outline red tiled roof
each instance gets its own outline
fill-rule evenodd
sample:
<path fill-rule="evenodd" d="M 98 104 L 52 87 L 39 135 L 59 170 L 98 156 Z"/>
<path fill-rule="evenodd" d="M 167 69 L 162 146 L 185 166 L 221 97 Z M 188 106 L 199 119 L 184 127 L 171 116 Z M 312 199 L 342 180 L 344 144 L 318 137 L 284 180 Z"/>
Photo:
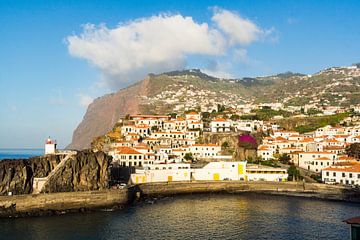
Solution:
<path fill-rule="evenodd" d="M 116 149 L 119 155 L 120 154 L 141 154 L 143 153 L 139 152 L 136 150 L 132 148 L 128 147 L 120 147 L 116 148 Z"/>

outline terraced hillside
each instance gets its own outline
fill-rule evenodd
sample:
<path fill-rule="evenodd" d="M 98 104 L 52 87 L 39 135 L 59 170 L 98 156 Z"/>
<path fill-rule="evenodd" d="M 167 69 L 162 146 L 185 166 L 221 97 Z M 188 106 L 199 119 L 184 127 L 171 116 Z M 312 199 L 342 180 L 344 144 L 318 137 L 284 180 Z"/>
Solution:
<path fill-rule="evenodd" d="M 306 75 L 295 73 L 285 73 L 266 77 L 235 79 L 221 79 L 209 76 L 196 69 L 170 72 L 157 75 L 151 74 L 145 79 L 133 85 L 114 93 L 96 99 L 89 106 L 83 120 L 74 132 L 73 139 L 68 148 L 81 149 L 90 147 L 91 140 L 95 137 L 103 135 L 112 128 L 118 119 L 126 114 L 135 114 L 139 113 L 148 114 L 163 114 L 173 112 L 181 112 L 185 109 L 200 109 L 204 111 L 212 111 L 217 104 L 235 108 L 240 105 L 247 104 L 270 102 L 279 102 L 285 105 L 300 106 L 306 104 L 344 106 L 360 103 L 360 67 L 356 65 L 350 67 L 330 68 L 311 75 Z"/>

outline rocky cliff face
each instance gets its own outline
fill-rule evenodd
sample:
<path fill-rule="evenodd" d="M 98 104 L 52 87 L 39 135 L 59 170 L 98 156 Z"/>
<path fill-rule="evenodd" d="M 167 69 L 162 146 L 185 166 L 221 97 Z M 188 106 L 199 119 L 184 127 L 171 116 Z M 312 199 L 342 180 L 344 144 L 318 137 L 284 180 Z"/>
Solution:
<path fill-rule="evenodd" d="M 36 157 L 28 159 L 10 160 L 4 160 L 0 161 L 0 195 L 5 195 L 9 192 L 12 192 L 12 194 L 27 194 L 32 192 L 33 178 L 36 177 L 46 177 L 51 171 L 61 160 L 62 156 L 56 155 L 52 155 L 50 156 L 40 157 Z"/>
<path fill-rule="evenodd" d="M 121 116 L 125 116 L 127 114 L 136 114 L 141 112 L 140 107 L 140 103 L 141 101 L 140 96 L 147 95 L 148 92 L 149 78 L 146 79 L 136 84 L 112 94 L 106 95 L 102 97 L 95 99 L 93 103 L 90 104 L 82 121 L 75 130 L 73 134 L 72 143 L 66 148 L 71 149 L 82 150 L 90 147 L 91 142 L 93 138 L 103 135 L 112 128 Z"/>
<path fill-rule="evenodd" d="M 113 158 L 102 152 L 97 152 L 95 153 L 89 150 L 84 150 L 73 157 L 57 170 L 55 174 L 51 176 L 48 182 L 44 187 L 43 192 L 68 192 L 77 191 L 100 190 L 108 188 L 108 181 L 110 177 L 109 169 L 112 159 Z"/>
<path fill-rule="evenodd" d="M 86 150 L 76 154 L 57 170 L 55 174 L 51 176 L 45 188 L 45 192 L 59 192 L 91 190 L 97 190 L 107 188 L 109 176 L 109 167 L 112 159 L 103 152 L 93 152 Z M 42 178 L 48 176 L 53 169 L 58 165 L 64 156 L 65 155 L 49 155 L 49 156 L 30 158 L 31 159 L 9 160 L 4 160 L 0 161 L 0 195 L 6 195 L 10 192 L 15 195 L 32 193 L 33 181 L 34 178 Z"/>

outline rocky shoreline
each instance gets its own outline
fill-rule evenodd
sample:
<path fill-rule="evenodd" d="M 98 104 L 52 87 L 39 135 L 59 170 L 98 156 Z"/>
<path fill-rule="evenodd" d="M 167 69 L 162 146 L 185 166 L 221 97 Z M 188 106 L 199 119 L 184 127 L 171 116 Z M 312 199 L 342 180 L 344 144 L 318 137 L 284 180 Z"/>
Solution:
<path fill-rule="evenodd" d="M 322 184 L 307 183 L 305 186 L 299 182 L 251 182 L 229 181 L 219 181 L 217 182 L 181 182 L 144 184 L 133 186 L 127 189 L 118 189 L 91 191 L 67 192 L 57 193 L 31 194 L 12 196 L 0 196 L 0 217 L 13 217 L 36 216 L 65 214 L 71 212 L 82 212 L 102 210 L 110 211 L 127 206 L 137 200 L 143 200 L 155 198 L 185 194 L 214 193 L 243 194 L 247 193 L 264 194 L 311 198 L 324 200 L 341 201 L 360 203 L 360 190 L 347 188 L 339 186 L 330 186 Z"/>

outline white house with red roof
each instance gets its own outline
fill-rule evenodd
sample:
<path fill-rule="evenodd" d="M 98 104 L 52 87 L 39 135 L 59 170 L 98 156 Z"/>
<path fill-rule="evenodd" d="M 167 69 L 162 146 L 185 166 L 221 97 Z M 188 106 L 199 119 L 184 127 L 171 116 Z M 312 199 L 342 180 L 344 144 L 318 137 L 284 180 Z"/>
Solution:
<path fill-rule="evenodd" d="M 139 166 L 139 167 L 143 166 L 143 165 L 145 158 L 145 154 L 144 154 L 137 150 L 133 148 L 129 147 L 118 147 L 108 153 L 113 157 L 113 162 L 117 162 L 122 166 Z"/>
<path fill-rule="evenodd" d="M 194 121 L 196 122 L 201 121 L 201 113 L 195 112 L 191 112 L 186 114 L 185 115 L 185 119 L 187 123 Z"/>
<path fill-rule="evenodd" d="M 189 122 L 187 125 L 187 129 L 190 130 L 203 130 L 203 122 L 201 121 L 195 121 L 193 122 Z"/>
<path fill-rule="evenodd" d="M 212 120 L 210 123 L 211 132 L 230 132 L 231 130 L 231 120 L 229 120 L 221 118 L 219 118 Z"/>
<path fill-rule="evenodd" d="M 300 152 L 299 155 L 298 163 L 301 168 L 311 171 L 316 172 L 321 172 L 322 169 L 330 166 L 336 163 L 337 159 L 337 154 L 330 152 Z"/>
<path fill-rule="evenodd" d="M 213 157 L 219 155 L 219 154 L 221 150 L 221 146 L 219 146 L 216 144 L 212 144 L 208 143 L 210 144 L 196 144 L 189 146 L 189 150 L 195 158 L 208 158 Z"/>
<path fill-rule="evenodd" d="M 262 160 L 270 160 L 274 158 L 274 154 L 276 153 L 276 145 L 270 144 L 266 144 L 268 145 L 262 145 L 258 146 L 257 152 L 257 156 L 260 157 L 261 157 Z"/>
<path fill-rule="evenodd" d="M 342 163 L 336 164 L 330 167 L 324 168 L 322 171 L 322 181 L 327 184 L 334 184 L 339 183 L 337 184 L 352 185 L 356 185 L 360 186 L 360 163 L 358 162 L 349 162 L 345 163 Z"/>

